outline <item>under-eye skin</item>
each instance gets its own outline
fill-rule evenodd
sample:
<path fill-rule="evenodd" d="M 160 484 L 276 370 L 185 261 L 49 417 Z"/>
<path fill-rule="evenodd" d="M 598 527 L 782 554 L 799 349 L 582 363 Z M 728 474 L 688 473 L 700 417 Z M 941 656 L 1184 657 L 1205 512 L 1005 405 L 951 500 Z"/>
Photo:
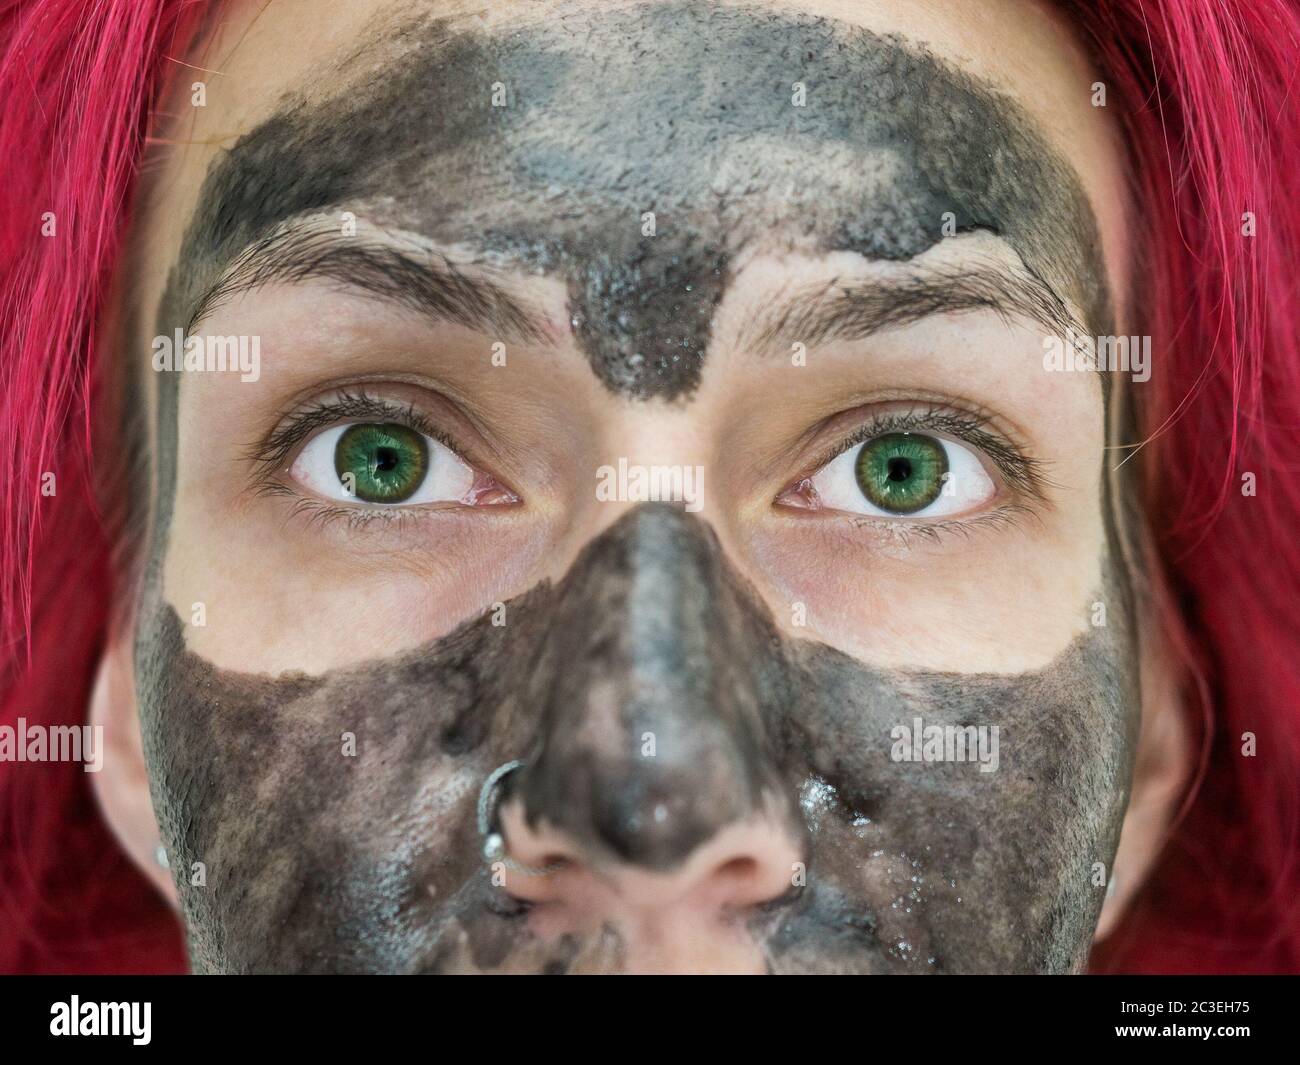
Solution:
<path fill-rule="evenodd" d="M 518 503 L 518 497 L 491 474 L 470 464 L 462 455 L 462 448 L 445 430 L 415 404 L 398 402 L 366 391 L 351 390 L 315 401 L 289 414 L 251 453 L 256 467 L 254 490 L 262 495 L 291 497 L 296 513 L 308 513 L 315 521 L 339 517 L 354 523 L 382 519 L 408 518 L 446 507 L 479 507 Z"/>
<path fill-rule="evenodd" d="M 933 405 L 877 410 L 820 454 L 819 458 L 778 495 L 774 505 L 885 529 L 893 535 L 916 531 L 933 538 L 947 531 L 968 532 L 978 525 L 1003 525 L 1046 502 L 1039 462 L 990 426 L 988 416 Z"/>

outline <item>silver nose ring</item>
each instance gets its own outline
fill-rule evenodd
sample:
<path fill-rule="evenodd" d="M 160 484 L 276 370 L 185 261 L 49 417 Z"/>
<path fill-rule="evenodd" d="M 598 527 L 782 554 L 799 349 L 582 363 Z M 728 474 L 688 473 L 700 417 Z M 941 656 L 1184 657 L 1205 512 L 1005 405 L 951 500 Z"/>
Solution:
<path fill-rule="evenodd" d="M 488 864 L 501 863 L 508 869 L 530 876 L 546 875 L 563 867 L 566 863 L 562 861 L 555 862 L 543 867 L 529 867 L 517 862 L 508 856 L 504 835 L 494 827 L 497 811 L 499 785 L 506 776 L 524 766 L 524 761 L 512 760 L 498 767 L 489 774 L 482 785 L 477 805 L 477 824 L 479 833 L 483 840 L 483 857 Z"/>

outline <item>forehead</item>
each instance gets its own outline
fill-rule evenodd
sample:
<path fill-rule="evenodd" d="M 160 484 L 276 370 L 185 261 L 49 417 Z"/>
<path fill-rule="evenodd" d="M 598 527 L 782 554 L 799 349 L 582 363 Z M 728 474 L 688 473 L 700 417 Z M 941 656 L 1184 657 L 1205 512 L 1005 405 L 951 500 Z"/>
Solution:
<path fill-rule="evenodd" d="M 250 70 L 260 103 L 226 107 L 242 134 L 178 163 L 190 176 L 172 187 L 194 210 L 181 258 L 186 289 L 207 284 L 242 247 L 286 221 L 336 208 L 566 281 L 574 329 L 606 385 L 635 394 L 673 396 L 693 388 L 708 339 L 708 325 L 738 257 L 749 250 L 854 251 L 869 259 L 910 260 L 953 231 L 983 230 L 1004 239 L 1028 267 L 1096 322 L 1109 316 L 1106 261 L 1118 258 L 1116 211 L 1096 222 L 1095 204 L 1118 202 L 1113 151 L 1103 121 L 1086 114 L 1090 75 L 1060 28 L 1041 21 L 1032 35 L 1052 67 L 1053 90 L 1028 98 L 1000 67 L 995 82 L 963 53 L 971 43 L 1001 38 L 995 3 L 991 25 L 959 27 L 931 18 L 923 35 L 884 5 L 857 5 L 850 20 L 839 11 L 675 0 L 667 3 L 531 5 L 512 18 L 390 5 L 360 26 L 350 46 L 319 39 L 315 69 L 269 79 L 263 69 Z M 267 40 L 287 31 L 256 21 L 228 68 L 268 66 Z"/>

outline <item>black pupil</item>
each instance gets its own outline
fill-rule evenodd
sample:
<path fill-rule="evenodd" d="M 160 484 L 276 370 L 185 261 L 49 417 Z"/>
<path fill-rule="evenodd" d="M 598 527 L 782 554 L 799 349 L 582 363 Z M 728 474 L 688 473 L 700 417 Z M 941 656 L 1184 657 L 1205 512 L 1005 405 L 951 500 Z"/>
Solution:
<path fill-rule="evenodd" d="M 374 467 L 376 472 L 390 472 L 399 464 L 399 457 L 397 451 L 390 447 L 380 447 L 376 449 Z"/>
<path fill-rule="evenodd" d="M 908 480 L 912 474 L 912 464 L 906 457 L 894 457 L 888 461 L 888 479 L 895 482 Z"/>

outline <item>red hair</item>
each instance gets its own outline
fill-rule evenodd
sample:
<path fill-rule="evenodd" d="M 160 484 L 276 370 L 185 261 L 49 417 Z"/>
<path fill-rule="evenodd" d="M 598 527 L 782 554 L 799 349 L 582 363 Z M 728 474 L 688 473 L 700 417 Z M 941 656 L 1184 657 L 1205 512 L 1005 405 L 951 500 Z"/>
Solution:
<path fill-rule="evenodd" d="M 1159 620 L 1186 666 L 1186 703 L 1201 742 L 1196 781 L 1156 873 L 1122 926 L 1092 959 L 1096 971 L 1300 971 L 1300 544 L 1300 484 L 1292 479 L 1300 444 L 1300 339 L 1293 272 L 1300 261 L 1300 120 L 1290 92 L 1300 61 L 1300 9 L 1293 0 L 1060 0 L 1094 56 L 1127 139 L 1138 220 L 1139 332 L 1153 336 L 1157 374 L 1139 391 L 1141 504 L 1154 536 L 1167 603 Z M 0 464 L 0 724 L 82 724 L 114 597 L 130 594 L 111 560 L 115 525 L 96 505 L 92 464 L 105 358 L 100 327 L 156 109 L 209 6 L 192 0 L 0 0 L 0 153 L 7 175 L 0 187 L 0 310 Z M 177 923 L 112 841 L 76 764 L 0 765 L 0 972 L 182 971 L 185 962 Z M 1256 736 L 1256 756 L 1241 755 L 1244 733 Z M 55 474 L 55 495 L 42 494 L 47 472 Z M 1257 494 L 1242 494 L 1246 474 L 1253 475 Z"/>
<path fill-rule="evenodd" d="M 1300 972 L 1300 624 L 1300 465 L 1300 315 L 1294 278 L 1300 254 L 1300 102 L 1291 99 L 1300 59 L 1300 6 L 1290 0 L 1108 0 L 1100 3 L 1067 3 L 1118 100 L 1140 220 L 1135 239 L 1143 284 L 1139 332 L 1153 336 L 1155 375 L 1142 388 L 1138 413 L 1143 500 L 1170 598 L 1158 618 L 1187 671 L 1186 699 L 1200 738 L 1196 780 L 1156 874 L 1121 928 L 1093 956 L 1096 971 L 1163 972 Z M 1257 753 L 1245 756 L 1249 733 Z"/>

